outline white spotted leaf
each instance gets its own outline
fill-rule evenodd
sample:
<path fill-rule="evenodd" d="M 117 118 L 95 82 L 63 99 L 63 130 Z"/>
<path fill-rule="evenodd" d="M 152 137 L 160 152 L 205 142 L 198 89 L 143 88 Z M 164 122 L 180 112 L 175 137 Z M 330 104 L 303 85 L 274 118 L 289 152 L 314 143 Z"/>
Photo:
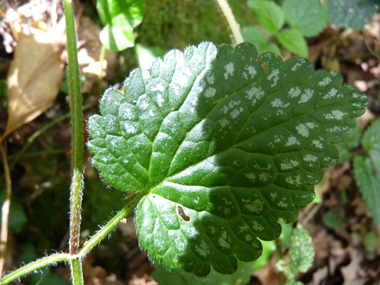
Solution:
<path fill-rule="evenodd" d="M 115 187 L 128 192 L 142 191 L 145 195 L 137 206 L 135 220 L 141 248 L 147 251 L 152 262 L 161 262 L 172 271 L 181 269 L 199 276 L 206 276 L 212 268 L 219 273 L 230 274 L 236 271 L 239 261 L 255 261 L 263 250 L 259 240 L 274 240 L 281 234 L 280 217 L 287 222 L 295 221 L 300 208 L 304 207 L 314 199 L 314 185 L 321 181 L 324 167 L 329 167 L 337 161 L 338 153 L 334 144 L 343 140 L 355 127 L 355 118 L 363 113 L 368 100 L 351 85 L 342 85 L 343 79 L 335 72 L 315 71 L 311 63 L 303 58 L 293 58 L 284 62 L 274 52 L 258 55 L 255 47 L 247 43 L 240 44 L 234 49 L 227 45 L 221 46 L 219 50 L 211 43 L 205 42 L 196 47 L 189 47 L 183 52 L 172 50 L 162 59 L 157 59 L 148 70 L 135 69 L 124 83 L 124 95 L 116 90 L 108 89 L 100 102 L 100 115 L 93 115 L 89 121 L 90 140 L 88 146 L 93 155 L 92 162 L 105 180 Z"/>

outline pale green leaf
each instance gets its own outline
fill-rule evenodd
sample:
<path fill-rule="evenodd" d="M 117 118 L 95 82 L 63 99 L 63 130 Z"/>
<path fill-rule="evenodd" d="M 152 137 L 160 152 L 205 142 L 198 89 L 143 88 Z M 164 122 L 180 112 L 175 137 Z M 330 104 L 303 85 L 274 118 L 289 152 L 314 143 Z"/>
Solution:
<path fill-rule="evenodd" d="M 308 271 L 314 261 L 315 253 L 313 245 L 312 240 L 307 230 L 303 229 L 302 224 L 298 223 L 296 228 L 294 229 L 292 237 L 292 245 L 289 251 L 289 256 L 290 260 L 289 264 L 291 277 L 295 277 L 299 271 L 304 273 Z"/>
<path fill-rule="evenodd" d="M 22 206 L 19 202 L 15 197 L 12 197 L 9 211 L 8 228 L 8 229 L 17 233 L 21 232 L 21 231 L 27 222 L 28 219 Z M 6 199 L 6 194 L 7 194 L 6 190 L 2 189 L 1 191 L 0 189 L 0 205 L 3 205 Z M 2 213 L 0 210 L 0 226 L 1 224 Z"/>
<path fill-rule="evenodd" d="M 101 21 L 105 26 L 100 33 L 100 39 L 103 45 L 108 49 L 114 51 L 120 51 L 130 47 L 134 46 L 134 41 L 133 28 L 140 24 L 143 17 L 145 5 L 145 0 L 97 0 L 96 5 Z"/>
<path fill-rule="evenodd" d="M 241 31 L 244 41 L 254 44 L 257 49 L 259 54 L 261 54 L 267 52 L 272 52 L 277 54 L 281 56 L 282 54 L 279 48 L 275 43 L 271 42 L 269 42 L 267 36 L 263 31 L 258 28 L 254 26 L 249 26 L 247 27 L 242 27 Z"/>
<path fill-rule="evenodd" d="M 255 12 L 257 19 L 263 28 L 267 30 L 271 35 L 276 35 L 278 30 L 283 26 L 285 21 L 284 14 L 281 7 L 278 5 L 276 3 L 264 0 L 248 0 L 247 4 L 249 8 Z"/>
<path fill-rule="evenodd" d="M 299 55 L 303 57 L 308 57 L 308 47 L 306 42 L 304 38 L 300 32 L 298 30 L 294 29 L 286 29 L 277 35 L 277 37 L 279 41 L 282 45 L 293 53 Z"/>
<path fill-rule="evenodd" d="M 323 7 L 320 0 L 285 0 L 282 5 L 286 21 L 292 29 L 296 29 L 303 35 L 309 37 L 314 36 L 322 32 L 324 28 L 328 25 L 329 17 L 329 11 L 328 6 L 325 0 Z"/>
<path fill-rule="evenodd" d="M 323 178 L 323 169 L 337 162 L 338 153 L 334 144 L 339 142 L 356 127 L 353 118 L 362 114 L 368 99 L 349 85 L 342 85 L 343 80 L 336 72 L 315 71 L 313 65 L 304 58 L 293 58 L 283 62 L 279 56 L 269 52 L 259 56 L 254 46 L 246 42 L 233 49 L 225 44 L 218 50 L 213 44 L 206 42 L 196 47 L 189 47 L 183 53 L 177 50 L 169 51 L 163 59 L 157 59 L 148 70 L 135 69 L 124 83 L 124 94 L 109 88 L 101 99 L 100 114 L 92 116 L 89 121 L 89 132 L 92 139 L 87 145 L 94 156 L 92 161 L 104 179 L 114 186 L 128 192 L 142 191 L 145 195 L 136 208 L 136 227 L 141 248 L 147 251 L 152 262 L 161 262 L 172 271 L 181 269 L 199 276 L 206 276 L 212 268 L 219 273 L 230 274 L 236 271 L 239 260 L 247 262 L 257 259 L 261 255 L 262 247 L 258 239 L 273 240 L 281 234 L 281 227 L 277 222 L 281 217 L 288 223 L 296 219 L 299 210 L 314 199 L 314 185 Z"/>

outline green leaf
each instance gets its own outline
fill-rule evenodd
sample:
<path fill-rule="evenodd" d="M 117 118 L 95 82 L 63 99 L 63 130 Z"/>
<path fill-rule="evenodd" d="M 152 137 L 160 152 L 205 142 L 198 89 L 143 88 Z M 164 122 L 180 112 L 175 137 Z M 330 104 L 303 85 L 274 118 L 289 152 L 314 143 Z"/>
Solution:
<path fill-rule="evenodd" d="M 323 178 L 323 169 L 337 162 L 338 152 L 333 144 L 343 140 L 356 126 L 353 118 L 363 114 L 367 99 L 353 87 L 342 84 L 343 80 L 336 72 L 315 71 L 312 64 L 304 58 L 292 58 L 284 62 L 276 54 L 268 53 L 258 56 L 254 46 L 246 42 L 233 49 L 225 44 L 219 50 L 211 43 L 205 42 L 196 47 L 190 46 L 183 53 L 177 50 L 169 51 L 163 59 L 157 59 L 148 70 L 135 69 L 124 83 L 124 94 L 109 88 L 101 99 L 100 108 L 101 115 L 93 115 L 89 120 L 89 132 L 92 139 L 87 145 L 94 156 L 92 162 L 107 182 L 120 189 L 129 192 L 142 191 L 145 195 L 136 208 L 136 227 L 141 248 L 147 250 L 151 261 L 161 262 L 173 272 L 181 268 L 200 276 L 208 275 L 212 267 L 219 273 L 230 274 L 236 271 L 238 264 L 237 259 L 247 262 L 257 259 L 262 251 L 260 240 L 273 240 L 281 234 L 281 227 L 277 221 L 281 218 L 288 223 L 295 220 L 300 209 L 314 199 L 314 185 Z M 263 71 L 262 64 L 266 66 L 267 73 Z"/>
<path fill-rule="evenodd" d="M 192 285 L 196 284 L 203 285 L 201 284 L 207 285 L 211 284 L 220 285 L 242 285 L 246 284 L 250 279 L 253 270 L 253 263 L 251 262 L 248 263 L 240 261 L 239 262 L 238 270 L 234 273 L 230 275 L 224 275 L 219 273 L 212 269 L 207 277 L 198 277 L 192 274 L 187 273 L 183 271 L 172 272 L 165 269 L 165 267 L 161 265 L 155 265 L 156 269 L 153 274 L 154 280 L 160 285 Z"/>
<path fill-rule="evenodd" d="M 293 231 L 293 225 L 291 224 L 287 224 L 282 220 L 280 220 L 280 223 L 282 228 L 282 232 L 280 238 L 281 242 L 281 246 L 285 248 L 289 248 L 291 244 L 291 239 Z"/>
<path fill-rule="evenodd" d="M 274 43 L 273 42 L 269 42 L 267 37 L 266 35 L 263 31 L 256 27 L 252 26 L 247 26 L 249 27 L 243 27 L 241 30 L 242 35 L 245 41 L 254 44 L 257 49 L 259 54 L 267 52 L 272 52 L 277 54 L 281 56 L 282 54 L 278 46 Z"/>
<path fill-rule="evenodd" d="M 275 3 L 264 0 L 248 0 L 247 4 L 249 8 L 255 12 L 257 19 L 263 28 L 267 30 L 271 35 L 276 35 L 278 30 L 283 26 L 285 21 L 284 14 L 281 7 Z"/>
<path fill-rule="evenodd" d="M 146 69 L 150 67 L 153 62 L 157 57 L 162 56 L 166 53 L 164 50 L 158 47 L 148 47 L 141 44 L 136 44 L 135 47 L 136 56 L 138 61 L 141 68 Z"/>
<path fill-rule="evenodd" d="M 354 174 L 356 182 L 358 185 L 363 198 L 371 214 L 375 224 L 378 226 L 380 225 L 380 196 L 379 192 L 380 186 L 380 175 L 379 171 L 380 167 L 380 151 L 374 148 L 371 153 L 371 157 L 358 156 L 354 158 Z M 363 140 L 363 147 L 364 145 L 364 138 Z"/>
<path fill-rule="evenodd" d="M 21 232 L 24 226 L 27 222 L 27 217 L 22 206 L 15 197 L 12 197 L 10 206 L 8 224 L 8 229 L 17 233 Z M 0 205 L 3 205 L 6 199 L 7 194 L 6 190 L 0 190 Z M 0 212 L 0 224 L 1 226 L 1 222 L 2 214 L 0 210 Z"/>
<path fill-rule="evenodd" d="M 351 159 L 352 156 L 350 152 L 350 149 L 357 147 L 359 145 L 361 136 L 362 136 L 362 131 L 359 125 L 357 125 L 354 131 L 347 136 L 345 140 L 341 143 L 337 144 L 336 146 L 339 152 L 339 158 L 338 162 L 341 163 Z"/>
<path fill-rule="evenodd" d="M 380 151 L 380 131 L 379 133 L 380 127 L 380 119 L 378 119 L 371 123 L 371 124 L 365 132 L 363 136 L 362 143 L 364 149 L 369 155 L 371 151 L 371 150 L 375 149 Z"/>
<path fill-rule="evenodd" d="M 303 229 L 302 225 L 299 222 L 294 230 L 292 237 L 292 246 L 289 252 L 289 256 L 290 260 L 289 264 L 291 277 L 295 277 L 299 271 L 303 273 L 307 272 L 312 265 L 313 261 L 314 261 L 315 253 L 313 245 L 312 240 L 307 230 Z"/>
<path fill-rule="evenodd" d="M 323 215 L 322 220 L 323 224 L 328 228 L 334 230 L 339 228 L 342 227 L 344 218 L 344 210 L 342 209 L 337 212 L 336 211 L 331 209 L 327 213 Z"/>
<path fill-rule="evenodd" d="M 378 234 L 374 231 L 371 231 L 365 234 L 363 242 L 364 243 L 366 250 L 373 253 L 380 248 L 380 242 Z"/>
<path fill-rule="evenodd" d="M 285 284 L 286 285 L 302 285 L 305 284 L 299 281 L 295 281 L 295 279 L 293 278 L 290 279 L 289 278 Z"/>
<path fill-rule="evenodd" d="M 65 279 L 58 275 L 52 272 L 51 271 L 48 267 L 44 267 L 42 270 L 34 272 L 36 273 L 32 275 L 31 281 L 31 285 L 52 285 L 50 284 L 59 285 L 70 285 L 71 283 L 69 280 Z"/>
<path fill-rule="evenodd" d="M 279 41 L 282 45 L 293 53 L 297 54 L 303 57 L 308 57 L 308 47 L 306 42 L 304 38 L 301 33 L 297 30 L 293 29 L 286 29 L 277 35 L 277 37 Z"/>
<path fill-rule="evenodd" d="M 130 47 L 134 46 L 134 41 L 133 28 L 139 25 L 142 21 L 145 7 L 145 0 L 97 0 L 96 5 L 101 21 L 105 26 L 100 33 L 100 39 L 103 45 L 108 49 L 112 51 L 120 51 Z"/>
<path fill-rule="evenodd" d="M 339 28 L 350 28 L 359 29 L 363 28 L 366 22 L 365 20 L 372 17 L 374 13 L 379 12 L 379 2 L 374 0 L 331 0 L 329 4 L 330 23 L 333 24 Z"/>
<path fill-rule="evenodd" d="M 329 10 L 326 1 L 324 1 L 324 5 L 322 6 L 319 0 L 285 0 L 282 5 L 286 21 L 290 26 L 290 27 L 299 31 L 303 35 L 309 37 L 314 36 L 322 32 L 324 28 L 328 25 L 329 17 Z"/>
<path fill-rule="evenodd" d="M 380 132 L 379 133 L 380 125 L 380 119 L 375 120 L 365 132 L 362 139 L 362 145 L 367 154 L 366 156 L 357 156 L 354 160 L 354 171 L 355 179 L 358 185 L 363 198 L 371 214 L 376 225 L 380 225 L 380 196 L 379 192 L 380 186 Z"/>

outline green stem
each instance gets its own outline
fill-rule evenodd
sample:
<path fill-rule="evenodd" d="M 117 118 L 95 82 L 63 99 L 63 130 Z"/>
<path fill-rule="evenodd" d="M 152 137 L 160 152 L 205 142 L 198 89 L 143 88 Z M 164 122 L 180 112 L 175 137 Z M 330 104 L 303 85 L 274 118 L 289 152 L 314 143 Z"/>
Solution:
<path fill-rule="evenodd" d="M 69 65 L 69 80 L 71 124 L 71 161 L 73 168 L 73 172 L 71 182 L 70 205 L 70 231 L 69 250 L 71 256 L 77 256 L 79 249 L 79 244 L 80 228 L 82 205 L 83 181 L 83 128 L 82 99 L 80 87 L 80 83 L 75 25 L 73 6 L 71 0 L 64 0 L 63 3 L 65 13 L 67 45 L 67 50 Z M 72 281 L 73 285 L 83 285 L 83 275 L 81 262 L 80 258 L 71 259 Z"/>
<path fill-rule="evenodd" d="M 71 0 L 64 0 L 64 8 L 66 24 L 68 58 L 69 78 L 70 101 L 71 115 L 71 127 L 72 167 L 73 165 L 72 173 L 71 192 L 70 199 L 71 203 L 70 208 L 70 233 L 69 250 L 71 255 L 75 255 L 78 253 L 79 245 L 82 194 L 83 188 L 83 126 L 82 122 L 83 118 L 82 111 L 82 100 L 80 87 L 79 66 L 78 67 L 77 50 L 75 24 L 73 9 Z"/>
<path fill-rule="evenodd" d="M 73 283 L 71 284 L 76 285 L 84 285 L 83 275 L 82 270 L 82 265 L 81 258 L 74 258 L 76 259 L 71 259 L 71 272 Z"/>
<path fill-rule="evenodd" d="M 101 85 L 103 78 L 103 72 L 104 68 L 103 63 L 105 59 L 106 53 L 106 48 L 102 43 L 102 46 L 99 58 L 100 66 L 100 71 L 98 85 L 98 89 L 99 95 L 101 92 Z"/>
<path fill-rule="evenodd" d="M 39 268 L 51 265 L 60 261 L 69 261 L 71 264 L 73 282 L 78 282 L 74 285 L 82 284 L 83 280 L 81 268 L 81 261 L 92 249 L 94 247 L 113 230 L 122 219 L 132 214 L 139 201 L 144 197 L 145 193 L 139 193 L 138 195 L 134 194 L 135 196 L 130 198 L 129 203 L 120 211 L 100 230 L 89 240 L 85 244 L 82 248 L 77 255 L 73 255 L 65 253 L 57 254 L 52 255 L 30 263 L 19 269 L 7 275 L 0 280 L 0 285 L 7 284 L 32 272 L 39 269 Z"/>
<path fill-rule="evenodd" d="M 281 241 L 280 239 L 276 239 L 275 241 L 276 249 L 275 253 L 276 257 L 276 263 L 280 262 L 285 263 L 284 261 L 283 252 Z M 279 278 L 280 284 L 285 284 L 286 280 L 286 277 L 284 271 L 279 271 Z"/>
<path fill-rule="evenodd" d="M 225 16 L 230 27 L 236 44 L 237 45 L 243 42 L 244 41 L 240 31 L 240 27 L 236 20 L 232 11 L 227 1 L 228 0 L 216 0 L 220 7 L 224 15 Z"/>
<path fill-rule="evenodd" d="M 7 284 L 32 272 L 46 266 L 49 266 L 58 262 L 65 261 L 70 261 L 71 257 L 69 254 L 65 253 L 59 253 L 61 254 L 56 254 L 48 256 L 39 260 L 32 262 L 5 276 L 0 280 L 0 284 Z"/>
<path fill-rule="evenodd" d="M 130 202 L 121 210 L 101 229 L 84 244 L 83 248 L 79 251 L 79 256 L 83 257 L 94 247 L 103 239 L 107 236 L 112 229 L 117 226 L 118 223 L 124 218 L 132 213 L 141 199 L 144 197 L 145 193 L 141 192 L 130 200 Z"/>

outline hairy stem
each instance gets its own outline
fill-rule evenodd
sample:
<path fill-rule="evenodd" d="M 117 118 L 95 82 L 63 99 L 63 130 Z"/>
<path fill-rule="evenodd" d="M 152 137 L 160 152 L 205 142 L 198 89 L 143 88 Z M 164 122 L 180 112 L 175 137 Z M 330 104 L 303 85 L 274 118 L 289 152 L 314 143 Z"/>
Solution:
<path fill-rule="evenodd" d="M 67 44 L 68 56 L 69 80 L 70 99 L 71 119 L 71 129 L 72 165 L 73 169 L 72 172 L 71 195 L 70 224 L 70 254 L 75 255 L 78 253 L 79 243 L 81 205 L 83 186 L 83 142 L 82 109 L 81 105 L 82 101 L 80 87 L 79 69 L 77 56 L 76 35 L 73 9 L 71 0 L 64 0 L 64 8 L 66 23 Z"/>
<path fill-rule="evenodd" d="M 12 186 L 10 172 L 6 155 L 5 150 L 6 149 L 2 147 L 2 143 L 0 143 L 0 150 L 2 157 L 4 167 L 6 182 L 6 188 L 7 192 L 6 194 L 6 198 L 2 206 L 1 212 L 2 214 L 1 224 L 0 247 L 0 278 L 2 277 L 2 273 L 4 269 L 5 264 L 7 247 L 8 235 L 8 227 L 9 213 L 11 201 L 12 191 Z"/>
<path fill-rule="evenodd" d="M 232 11 L 227 1 L 228 0 L 216 0 L 222 11 L 227 20 L 229 26 L 230 26 L 236 45 L 237 45 L 243 42 L 243 38 L 240 31 L 240 27 L 236 20 Z"/>
<path fill-rule="evenodd" d="M 46 266 L 49 266 L 58 262 L 65 261 L 70 261 L 71 256 L 69 254 L 65 253 L 59 253 L 61 254 L 56 254 L 48 256 L 39 260 L 32 262 L 7 275 L 3 278 L 0 280 L 0 284 L 7 284 L 32 272 Z"/>
<path fill-rule="evenodd" d="M 83 129 L 82 100 L 80 87 L 79 66 L 78 67 L 77 50 L 75 24 L 73 9 L 71 0 L 64 0 L 64 8 L 66 24 L 67 46 L 68 53 L 69 83 L 70 98 L 71 120 L 71 131 L 72 173 L 72 177 L 70 199 L 70 228 L 69 251 L 71 256 L 76 256 L 79 250 L 80 225 L 81 221 L 81 210 L 83 187 Z M 72 282 L 75 285 L 84 285 L 83 276 L 80 258 L 75 258 L 71 260 Z"/>
<path fill-rule="evenodd" d="M 80 250 L 79 254 L 82 258 L 84 256 L 103 239 L 108 235 L 113 228 L 115 228 L 118 223 L 124 218 L 132 214 L 139 201 L 144 197 L 145 193 L 142 192 L 137 195 L 134 196 L 127 205 L 114 216 L 108 223 L 86 242 L 81 250 Z"/>

